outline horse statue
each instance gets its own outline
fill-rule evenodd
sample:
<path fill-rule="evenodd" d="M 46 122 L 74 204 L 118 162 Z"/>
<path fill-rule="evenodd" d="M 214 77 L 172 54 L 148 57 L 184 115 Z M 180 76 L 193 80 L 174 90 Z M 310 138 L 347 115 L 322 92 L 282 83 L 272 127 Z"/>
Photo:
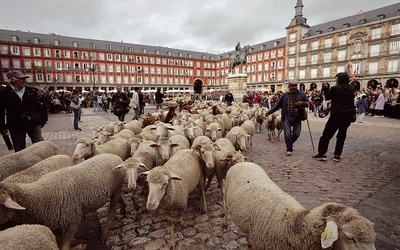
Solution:
<path fill-rule="evenodd" d="M 251 46 L 247 45 L 242 48 L 240 48 L 240 45 L 237 45 L 236 48 L 236 53 L 231 56 L 230 59 L 230 71 L 228 72 L 232 73 L 235 66 L 240 65 L 238 66 L 245 65 L 246 65 L 247 61 L 247 55 L 250 49 L 250 47 Z"/>

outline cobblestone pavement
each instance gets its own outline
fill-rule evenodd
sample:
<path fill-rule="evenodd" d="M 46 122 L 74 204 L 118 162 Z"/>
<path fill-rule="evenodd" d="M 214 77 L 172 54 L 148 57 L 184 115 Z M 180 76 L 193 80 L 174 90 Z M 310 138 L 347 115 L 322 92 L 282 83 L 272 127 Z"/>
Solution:
<path fill-rule="evenodd" d="M 303 122 L 302 135 L 295 144 L 293 155 L 289 157 L 285 155 L 285 146 L 282 133 L 282 142 L 276 139 L 272 142 L 267 140 L 265 127 L 253 138 L 253 146 L 246 154 L 249 160 L 262 166 L 277 185 L 293 196 L 307 209 L 328 202 L 338 202 L 356 208 L 365 216 L 375 223 L 375 231 L 377 232 L 376 249 L 393 250 L 400 249 L 400 132 L 400 120 L 384 118 L 365 117 L 364 123 L 355 123 L 350 126 L 341 162 L 336 163 L 329 159 L 325 162 L 314 161 L 311 157 L 314 153 L 310 134 L 316 147 L 327 118 L 318 118 L 309 113 L 309 122 L 311 133 L 309 133 L 307 122 Z M 107 205 L 86 217 L 73 244 L 86 243 L 90 249 L 164 249 L 168 247 L 169 241 L 168 225 L 162 212 L 141 213 L 134 210 L 130 198 L 131 194 L 124 188 L 124 198 L 128 205 L 126 216 L 116 215 L 110 234 L 105 246 L 100 243 L 101 226 L 105 224 Z M 231 221 L 227 230 L 222 230 L 222 214 L 220 192 L 214 180 L 206 195 L 210 213 L 204 215 L 198 211 L 198 200 L 196 191 L 189 197 L 189 201 L 182 225 L 175 227 L 176 240 L 180 249 L 247 249 L 245 235 L 238 230 Z M 59 144 L 61 153 L 71 155 L 74 150 L 76 138 L 89 135 L 90 127 L 104 124 L 117 119 L 113 114 L 101 112 L 95 113 L 85 108 L 80 126 L 84 130 L 76 132 L 72 128 L 73 115 L 61 114 L 51 115 L 48 123 L 43 129 L 43 138 Z M 0 140 L 0 156 L 11 153 Z M 331 141 L 328 156 L 332 157 L 335 140 L 335 136 Z M 132 112 L 126 115 L 126 122 L 132 118 Z M 141 196 L 138 200 L 142 206 L 145 200 Z M 146 107 L 146 111 L 154 111 L 153 107 Z"/>

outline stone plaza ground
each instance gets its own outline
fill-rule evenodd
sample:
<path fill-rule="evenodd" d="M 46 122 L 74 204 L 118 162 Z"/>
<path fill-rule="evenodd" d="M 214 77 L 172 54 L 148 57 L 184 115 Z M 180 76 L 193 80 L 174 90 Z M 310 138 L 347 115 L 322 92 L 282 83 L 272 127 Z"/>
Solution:
<path fill-rule="evenodd" d="M 317 153 L 313 150 L 310 135 L 316 148 L 327 118 L 318 118 L 309 113 L 310 133 L 306 121 L 302 122 L 302 134 L 294 146 L 293 156 L 285 156 L 285 146 L 282 133 L 280 142 L 275 138 L 274 142 L 268 141 L 264 126 L 260 133 L 254 136 L 252 148 L 246 154 L 249 160 L 263 167 L 275 183 L 298 200 L 304 207 L 309 208 L 328 202 L 336 202 L 356 208 L 366 217 L 375 223 L 375 230 L 377 234 L 376 249 L 391 250 L 400 249 L 400 119 L 365 117 L 364 123 L 353 123 L 349 128 L 341 163 L 332 162 L 335 137 L 331 140 L 327 162 L 319 162 L 310 157 Z M 124 197 L 128 205 L 126 216 L 116 215 L 106 246 L 100 243 L 101 226 L 105 224 L 106 206 L 85 218 L 73 244 L 86 243 L 90 249 L 165 249 L 169 243 L 168 223 L 161 211 L 143 214 L 136 212 L 133 208 L 129 192 L 125 189 Z M 245 235 L 238 230 L 231 220 L 227 230 L 222 229 L 222 214 L 220 192 L 215 180 L 206 195 L 210 213 L 204 215 L 199 212 L 196 191 L 190 197 L 183 224 L 175 227 L 176 239 L 180 249 L 247 249 Z M 43 128 L 43 138 L 59 145 L 61 154 L 72 155 L 75 148 L 75 140 L 80 137 L 89 135 L 90 127 L 97 125 L 104 125 L 117 119 L 113 114 L 102 112 L 94 112 L 90 109 L 84 109 L 80 126 L 83 131 L 75 131 L 72 126 L 73 114 L 62 114 L 50 115 L 48 124 Z M 1 139 L 0 144 L 0 156 L 10 153 Z M 145 111 L 154 113 L 154 106 L 148 106 Z M 134 114 L 128 113 L 125 120 L 129 121 Z M 144 205 L 144 198 L 139 198 L 140 204 Z"/>

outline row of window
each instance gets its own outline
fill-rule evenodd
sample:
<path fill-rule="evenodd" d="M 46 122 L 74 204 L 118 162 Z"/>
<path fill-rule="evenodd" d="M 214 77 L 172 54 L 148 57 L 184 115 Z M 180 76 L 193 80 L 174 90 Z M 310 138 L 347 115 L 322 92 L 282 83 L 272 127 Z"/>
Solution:
<path fill-rule="evenodd" d="M 306 69 L 299 70 L 299 74 L 298 78 L 300 79 L 317 78 L 321 77 L 325 78 L 329 78 L 334 77 L 337 73 L 341 72 L 345 72 L 349 64 L 341 64 L 343 65 L 337 66 L 314 68 L 309 70 L 309 75 L 306 75 L 307 71 Z M 377 74 L 379 70 L 389 73 L 397 72 L 399 69 L 399 59 L 393 60 L 388 60 L 386 66 L 386 61 L 378 62 L 369 62 L 364 70 L 365 73 L 370 74 Z M 351 65 L 350 73 L 355 75 L 359 75 L 363 73 L 362 65 L 361 62 L 356 62 Z M 288 74 L 288 79 L 295 79 L 295 71 L 289 69 Z"/>

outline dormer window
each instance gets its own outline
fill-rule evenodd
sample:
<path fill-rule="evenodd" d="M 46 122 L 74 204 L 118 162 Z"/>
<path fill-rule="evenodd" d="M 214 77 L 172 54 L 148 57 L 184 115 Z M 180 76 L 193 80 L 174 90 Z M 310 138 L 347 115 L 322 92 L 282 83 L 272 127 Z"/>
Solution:
<path fill-rule="evenodd" d="M 145 48 L 141 51 L 143 51 L 143 53 L 147 53 L 147 50 Z"/>
<path fill-rule="evenodd" d="M 39 44 L 39 38 L 34 37 L 33 39 L 33 43 L 38 44 Z"/>
<path fill-rule="evenodd" d="M 12 38 L 13 43 L 14 42 L 18 42 L 18 36 L 13 35 Z"/>
<path fill-rule="evenodd" d="M 349 28 L 350 26 L 350 24 L 349 23 L 345 23 L 344 25 L 343 23 L 343 28 Z"/>
<path fill-rule="evenodd" d="M 318 35 L 322 34 L 322 31 L 321 30 L 317 30 L 316 33 Z"/>
<path fill-rule="evenodd" d="M 330 33 L 331 32 L 332 32 L 336 29 L 333 27 L 331 27 L 328 29 Z"/>
<path fill-rule="evenodd" d="M 178 53 L 179 57 L 182 57 L 182 52 L 180 52 Z"/>
<path fill-rule="evenodd" d="M 167 54 L 169 56 L 171 56 L 171 51 L 168 51 Z"/>
<path fill-rule="evenodd" d="M 360 24 L 365 24 L 367 22 L 366 19 L 361 19 L 360 22 Z"/>
<path fill-rule="evenodd" d="M 189 58 L 192 58 L 192 54 L 190 52 L 188 55 Z"/>
<path fill-rule="evenodd" d="M 54 45 L 59 46 L 60 44 L 59 40 L 54 40 Z"/>
<path fill-rule="evenodd" d="M 160 51 L 158 50 L 156 50 L 156 55 L 159 55 L 160 53 Z"/>
<path fill-rule="evenodd" d="M 73 47 L 78 47 L 78 42 L 74 41 L 73 42 Z"/>
<path fill-rule="evenodd" d="M 279 41 L 275 41 L 274 43 L 274 47 L 277 47 L 279 45 Z"/>
<path fill-rule="evenodd" d="M 377 21 L 385 19 L 385 15 L 383 14 L 381 14 L 377 16 L 377 20 L 379 20 Z"/>
<path fill-rule="evenodd" d="M 106 45 L 106 49 L 109 50 L 113 49 L 112 48 L 112 46 L 110 45 Z"/>

